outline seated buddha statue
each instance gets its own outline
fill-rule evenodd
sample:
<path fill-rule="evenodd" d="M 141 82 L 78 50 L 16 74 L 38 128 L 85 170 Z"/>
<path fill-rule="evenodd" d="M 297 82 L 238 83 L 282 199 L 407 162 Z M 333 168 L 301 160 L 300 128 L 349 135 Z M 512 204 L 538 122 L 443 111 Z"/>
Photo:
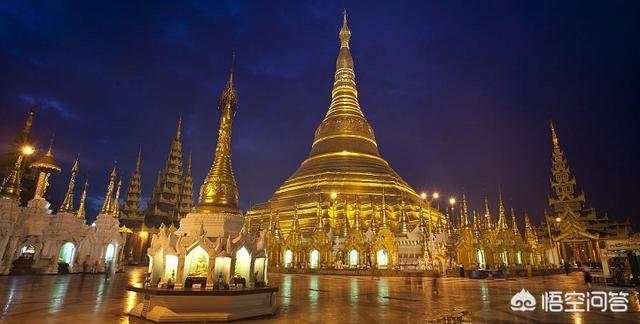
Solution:
<path fill-rule="evenodd" d="M 206 259 L 204 255 L 200 255 L 193 271 L 188 275 L 193 276 L 206 276 L 207 274 L 207 266 Z"/>

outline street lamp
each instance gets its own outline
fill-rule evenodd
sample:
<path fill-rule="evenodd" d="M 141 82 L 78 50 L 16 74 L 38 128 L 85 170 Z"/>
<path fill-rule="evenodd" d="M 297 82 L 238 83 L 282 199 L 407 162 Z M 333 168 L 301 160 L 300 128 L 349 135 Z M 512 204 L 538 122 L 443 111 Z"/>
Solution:
<path fill-rule="evenodd" d="M 434 192 L 432 196 L 432 198 L 437 200 L 439 198 L 439 194 L 438 192 Z"/>
<path fill-rule="evenodd" d="M 426 200 L 427 198 L 427 194 L 424 192 L 423 191 L 420 195 L 421 199 Z"/>

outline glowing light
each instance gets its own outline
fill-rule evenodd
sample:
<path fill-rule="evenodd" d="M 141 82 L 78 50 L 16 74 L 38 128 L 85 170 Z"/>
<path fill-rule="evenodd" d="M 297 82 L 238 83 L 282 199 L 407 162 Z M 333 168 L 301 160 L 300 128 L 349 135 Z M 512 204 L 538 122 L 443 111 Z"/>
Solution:
<path fill-rule="evenodd" d="M 423 200 L 427 199 L 427 194 L 424 192 L 423 191 L 420 195 L 420 196 Z"/>
<path fill-rule="evenodd" d="M 331 192 L 330 196 L 332 200 L 335 200 L 337 197 L 337 193 L 335 192 Z"/>
<path fill-rule="evenodd" d="M 432 196 L 434 198 L 432 199 L 437 199 L 439 198 L 439 194 L 438 192 L 434 192 Z"/>
<path fill-rule="evenodd" d="M 285 261 L 285 267 L 287 268 L 291 267 L 292 261 L 293 260 L 292 251 L 288 249 L 288 250 L 285 251 L 284 259 Z"/>
<path fill-rule="evenodd" d="M 143 238 L 146 238 L 148 236 L 148 232 L 144 231 L 140 231 L 139 233 L 138 231 L 138 235 Z"/>
<path fill-rule="evenodd" d="M 319 260 L 319 252 L 318 250 L 314 250 L 311 252 L 310 259 L 310 268 L 314 269 L 318 268 Z"/>
<path fill-rule="evenodd" d="M 21 148 L 22 155 L 27 155 L 27 156 L 31 155 L 36 152 L 35 151 L 34 147 L 29 145 L 26 145 Z"/>
<path fill-rule="evenodd" d="M 561 222 L 561 218 L 559 217 L 558 216 L 555 220 L 557 221 L 555 222 Z"/>
<path fill-rule="evenodd" d="M 452 206 L 453 205 L 456 203 L 456 199 L 453 197 L 452 196 L 449 200 L 449 202 Z"/>

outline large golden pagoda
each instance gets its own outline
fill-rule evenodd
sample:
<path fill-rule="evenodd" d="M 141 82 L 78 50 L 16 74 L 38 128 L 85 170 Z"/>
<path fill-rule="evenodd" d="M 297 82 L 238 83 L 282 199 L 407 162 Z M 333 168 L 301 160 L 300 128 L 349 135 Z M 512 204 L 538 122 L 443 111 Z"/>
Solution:
<path fill-rule="evenodd" d="M 288 233 L 293 224 L 295 206 L 298 207 L 298 220 L 302 231 L 308 233 L 318 225 L 318 214 L 324 219 L 324 226 L 334 228 L 334 233 L 345 225 L 345 213 L 349 223 L 353 223 L 354 210 L 358 209 L 365 219 L 370 220 L 372 211 L 379 224 L 384 212 L 391 228 L 395 228 L 401 213 L 401 204 L 405 203 L 403 209 L 409 216 L 410 222 L 416 224 L 421 215 L 431 218 L 442 217 L 440 213 L 428 206 L 420 197 L 389 165 L 380 155 L 373 130 L 360 108 L 355 80 L 354 64 L 349 45 L 351 34 L 345 13 L 342 27 L 339 34 L 340 48 L 336 63 L 335 79 L 332 92 L 332 98 L 328 111 L 316 131 L 309 156 L 302 163 L 296 172 L 279 187 L 269 201 L 255 205 L 247 213 L 248 218 L 254 228 L 266 220 L 272 225 L 276 212 L 283 233 Z M 383 194 L 386 201 L 383 208 Z"/>

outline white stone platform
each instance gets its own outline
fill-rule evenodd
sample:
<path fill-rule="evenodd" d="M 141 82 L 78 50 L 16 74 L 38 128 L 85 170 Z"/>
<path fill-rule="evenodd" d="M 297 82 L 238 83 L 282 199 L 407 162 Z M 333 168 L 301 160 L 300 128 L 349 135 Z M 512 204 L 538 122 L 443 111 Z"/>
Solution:
<path fill-rule="evenodd" d="M 244 288 L 225 290 L 193 289 L 168 289 L 142 288 L 131 286 L 126 289 L 143 295 L 142 302 L 138 304 L 129 311 L 129 315 L 135 316 L 156 322 L 194 322 L 217 321 L 229 321 L 275 314 L 277 307 L 276 295 L 279 289 L 274 287 L 254 288 Z"/>

